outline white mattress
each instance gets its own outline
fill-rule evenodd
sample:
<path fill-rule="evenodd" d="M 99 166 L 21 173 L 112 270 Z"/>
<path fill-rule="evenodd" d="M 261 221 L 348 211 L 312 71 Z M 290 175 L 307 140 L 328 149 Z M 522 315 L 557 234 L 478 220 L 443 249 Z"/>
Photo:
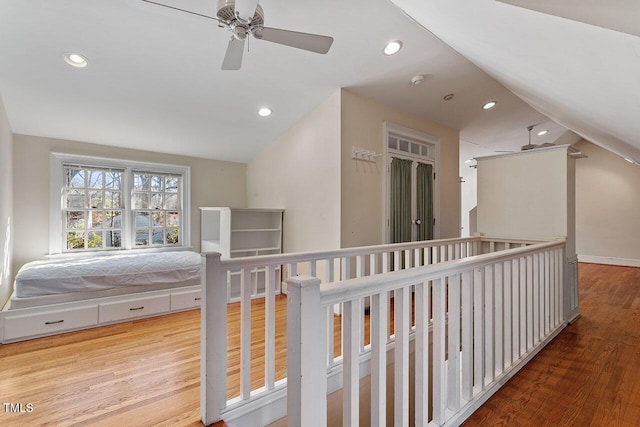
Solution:
<path fill-rule="evenodd" d="M 196 285 L 200 284 L 201 257 L 198 253 L 185 251 L 99 256 L 88 258 L 63 259 L 44 261 L 36 261 L 25 264 L 16 275 L 14 301 L 21 298 L 30 299 L 34 297 L 75 293 L 101 292 L 108 290 L 122 288 L 147 290 L 154 286 L 160 289 L 170 287 Z"/>

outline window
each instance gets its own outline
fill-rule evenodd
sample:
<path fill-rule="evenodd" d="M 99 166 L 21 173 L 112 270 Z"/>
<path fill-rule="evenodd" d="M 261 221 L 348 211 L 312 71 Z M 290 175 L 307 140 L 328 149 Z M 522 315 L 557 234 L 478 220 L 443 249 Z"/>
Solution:
<path fill-rule="evenodd" d="M 155 248 L 189 246 L 188 214 L 189 210 L 189 167 L 51 153 L 51 218 L 50 253 Z"/>

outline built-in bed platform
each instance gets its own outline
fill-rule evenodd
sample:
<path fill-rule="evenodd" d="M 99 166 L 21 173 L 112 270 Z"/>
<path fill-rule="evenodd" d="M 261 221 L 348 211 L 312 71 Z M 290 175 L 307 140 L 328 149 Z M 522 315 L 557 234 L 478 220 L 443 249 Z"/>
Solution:
<path fill-rule="evenodd" d="M 146 317 L 200 307 L 200 274 L 202 262 L 200 254 L 188 251 L 161 252 L 113 255 L 31 262 L 22 267 L 16 276 L 14 292 L 9 303 L 0 314 L 0 341 L 4 343 L 119 322 L 135 318 Z"/>

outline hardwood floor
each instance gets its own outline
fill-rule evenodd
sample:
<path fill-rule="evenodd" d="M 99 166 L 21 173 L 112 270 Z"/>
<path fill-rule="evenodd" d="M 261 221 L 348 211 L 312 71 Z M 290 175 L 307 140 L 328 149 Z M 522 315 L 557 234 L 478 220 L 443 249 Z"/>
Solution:
<path fill-rule="evenodd" d="M 592 264 L 579 264 L 581 318 L 569 326 L 466 422 L 466 426 L 640 426 L 640 268 L 615 267 Z"/>
<path fill-rule="evenodd" d="M 199 354 L 200 350 L 199 311 L 191 311 L 1 346 L 0 348 L 0 426 L 46 425 L 59 426 L 82 425 L 127 426 L 199 426 Z M 570 426 L 637 425 L 640 418 L 640 269 L 580 264 L 581 318 L 565 330 L 467 422 L 467 426 L 516 426 L 565 425 Z M 236 306 L 229 305 L 229 322 L 230 395 L 238 391 L 238 348 L 239 314 Z M 282 378 L 286 366 L 285 299 L 277 299 L 277 376 Z M 252 384 L 263 382 L 260 366 L 263 356 L 262 332 L 258 328 L 252 337 Z M 29 413 L 6 413 L 4 403 L 32 403 L 33 411 Z M 254 300 L 251 314 L 257 322 L 263 316 L 264 306 L 260 300 Z"/>

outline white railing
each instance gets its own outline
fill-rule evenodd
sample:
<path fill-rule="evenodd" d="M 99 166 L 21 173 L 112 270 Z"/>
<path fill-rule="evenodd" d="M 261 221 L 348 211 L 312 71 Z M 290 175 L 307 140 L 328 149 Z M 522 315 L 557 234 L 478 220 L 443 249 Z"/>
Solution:
<path fill-rule="evenodd" d="M 371 297 L 371 355 L 367 372 L 371 374 L 370 423 L 374 426 L 394 425 L 398 426 L 459 425 L 525 364 L 565 326 L 565 241 L 561 240 L 417 268 L 326 284 L 313 277 L 297 277 L 289 279 L 288 312 L 288 370 L 289 376 L 287 400 L 289 426 L 327 426 L 327 362 L 321 355 L 325 345 L 327 307 L 343 303 L 343 426 L 359 426 L 361 400 L 370 397 L 359 393 L 359 381 L 362 375 L 360 334 L 362 302 L 365 297 Z M 391 291 L 393 295 L 394 336 L 393 341 L 394 386 L 392 395 L 387 395 L 388 334 L 387 297 Z M 410 338 L 414 339 L 415 363 L 410 373 Z M 410 375 L 414 376 L 415 392 L 410 396 Z M 387 418 L 387 406 L 393 406 L 393 421 Z"/>
<path fill-rule="evenodd" d="M 201 406 L 202 420 L 208 425 L 223 418 L 231 420 L 261 408 L 273 417 L 285 411 L 284 403 L 277 409 L 264 409 L 279 399 L 283 402 L 286 391 L 286 380 L 276 381 L 275 344 L 276 298 L 283 280 L 301 274 L 318 277 L 321 283 L 337 283 L 355 278 L 370 277 L 390 272 L 440 264 L 491 252 L 530 245 L 532 241 L 472 237 L 342 249 L 331 251 L 272 255 L 221 260 L 218 253 L 203 254 L 202 358 Z M 227 380 L 228 357 L 227 352 L 227 301 L 236 301 L 240 304 L 239 339 L 239 392 L 228 397 Z M 264 382 L 258 386 L 251 386 L 251 352 L 252 330 L 257 327 L 264 328 L 264 365 L 260 368 L 264 373 Z M 326 344 L 322 353 L 327 366 L 341 368 L 342 355 L 334 356 L 334 312 L 341 313 L 342 302 L 325 308 L 325 316 Z M 358 350 L 342 345 L 347 361 L 354 351 L 360 355 L 368 349 L 365 345 L 364 310 L 360 312 Z M 258 297 L 264 297 L 264 325 L 252 323 L 251 301 Z M 371 301 L 364 299 L 360 305 L 384 306 L 388 317 L 391 311 L 388 297 L 374 295 Z M 385 342 L 391 335 L 391 326 L 387 325 L 386 330 L 375 331 L 368 336 L 372 342 L 385 336 Z M 334 389 L 340 384 L 336 383 L 329 388 Z M 345 315 L 343 329 L 347 321 Z"/>

